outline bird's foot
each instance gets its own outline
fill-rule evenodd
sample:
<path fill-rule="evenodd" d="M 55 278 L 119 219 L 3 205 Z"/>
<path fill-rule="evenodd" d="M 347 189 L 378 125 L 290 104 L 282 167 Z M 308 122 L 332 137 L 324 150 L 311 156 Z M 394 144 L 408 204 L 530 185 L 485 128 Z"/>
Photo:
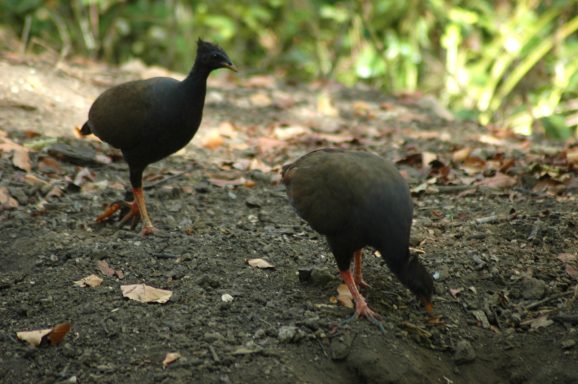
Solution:
<path fill-rule="evenodd" d="M 382 320 L 384 318 L 378 313 L 369 308 L 369 306 L 364 302 L 356 305 L 355 312 L 351 317 L 343 321 L 343 324 L 346 324 L 361 317 L 365 317 L 369 322 L 378 327 L 381 332 L 385 334 L 385 331 Z"/>
<path fill-rule="evenodd" d="M 133 231 L 140 220 L 140 212 L 137 204 L 134 202 L 128 203 L 130 202 L 124 202 L 126 207 L 129 209 L 125 216 L 121 219 L 119 223 L 119 227 L 122 227 L 124 225 L 130 220 L 131 224 L 130 227 Z M 143 230 L 144 232 L 144 227 Z"/>
<path fill-rule="evenodd" d="M 122 213 L 126 212 L 119 223 L 119 227 L 122 227 L 130 221 L 130 227 L 133 231 L 140 220 L 140 211 L 136 202 L 116 201 L 108 206 L 103 213 L 102 213 L 96 218 L 96 222 L 100 223 L 107 220 L 118 211 Z M 157 230 L 152 224 L 143 226 L 142 233 L 143 236 L 154 234 Z"/>
<path fill-rule="evenodd" d="M 149 235 L 153 235 L 159 232 L 158 231 L 154 226 L 148 226 L 144 225 L 141 234 L 144 237 Z"/>
<path fill-rule="evenodd" d="M 371 288 L 371 285 L 364 281 L 363 277 L 361 275 L 359 276 L 356 275 L 354 278 L 356 285 L 362 288 L 367 289 Z"/>
<path fill-rule="evenodd" d="M 110 204 L 96 219 L 96 223 L 100 223 L 106 220 L 110 217 L 116 212 L 127 206 L 128 203 L 123 201 L 117 201 Z"/>

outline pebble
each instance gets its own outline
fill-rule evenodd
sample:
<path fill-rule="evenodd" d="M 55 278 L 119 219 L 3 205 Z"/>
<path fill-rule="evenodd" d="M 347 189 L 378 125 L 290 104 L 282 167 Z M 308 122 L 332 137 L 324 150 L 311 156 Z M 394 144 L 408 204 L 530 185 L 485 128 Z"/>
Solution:
<path fill-rule="evenodd" d="M 330 356 L 332 360 L 344 360 L 349 354 L 351 350 L 352 340 L 350 333 L 346 333 L 341 336 L 333 338 L 330 344 Z"/>
<path fill-rule="evenodd" d="M 283 326 L 279 328 L 278 334 L 278 338 L 281 343 L 285 343 L 290 342 L 294 340 L 297 333 L 297 327 L 293 326 Z"/>
<path fill-rule="evenodd" d="M 533 300 L 541 299 L 545 295 L 546 289 L 546 284 L 544 281 L 534 278 L 530 277 L 526 277 L 521 280 L 521 285 L 522 295 L 524 299 L 528 299 Z"/>
<path fill-rule="evenodd" d="M 458 364 L 463 364 L 473 362 L 476 358 L 476 354 L 474 349 L 470 342 L 463 339 L 457 342 L 453 359 Z"/>
<path fill-rule="evenodd" d="M 569 349 L 573 348 L 576 344 L 576 341 L 571 339 L 569 339 L 561 342 L 561 348 L 564 349 Z"/>

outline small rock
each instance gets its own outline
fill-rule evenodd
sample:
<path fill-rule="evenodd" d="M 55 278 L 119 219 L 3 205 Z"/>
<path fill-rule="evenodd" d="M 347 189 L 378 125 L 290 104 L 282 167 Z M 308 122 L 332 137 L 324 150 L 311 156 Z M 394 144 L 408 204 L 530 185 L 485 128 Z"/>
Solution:
<path fill-rule="evenodd" d="M 222 295 L 221 298 L 222 301 L 228 303 L 228 302 L 232 302 L 234 300 L 233 296 L 227 293 L 226 293 Z"/>
<path fill-rule="evenodd" d="M 476 354 L 474 349 L 470 342 L 462 339 L 457 344 L 455 350 L 454 357 L 454 361 L 458 364 L 463 364 L 473 362 L 476 358 Z"/>
<path fill-rule="evenodd" d="M 561 342 L 561 348 L 564 349 L 569 349 L 573 348 L 576 344 L 576 341 L 571 339 L 569 339 Z"/>
<path fill-rule="evenodd" d="M 297 327 L 293 326 L 281 326 L 278 332 L 278 338 L 281 343 L 284 343 L 293 341 L 297 333 Z"/>
<path fill-rule="evenodd" d="M 446 265 L 440 265 L 434 273 L 434 280 L 438 281 L 442 281 L 448 278 L 449 274 L 449 267 Z"/>
<path fill-rule="evenodd" d="M 206 332 L 204 335 L 204 340 L 210 343 L 212 343 L 216 341 L 224 340 L 225 338 L 224 336 L 217 332 Z"/>
<path fill-rule="evenodd" d="M 350 333 L 346 333 L 341 336 L 333 338 L 330 344 L 330 356 L 332 360 L 344 360 L 349 354 L 351 350 L 352 340 Z"/>
<path fill-rule="evenodd" d="M 261 200 L 254 196 L 251 196 L 246 199 L 245 203 L 248 207 L 252 208 L 256 208 L 261 207 L 262 203 L 261 204 Z"/>
<path fill-rule="evenodd" d="M 311 281 L 311 276 L 313 268 L 311 267 L 303 267 L 298 269 L 298 273 L 299 281 L 302 282 L 307 282 Z"/>
<path fill-rule="evenodd" d="M 332 272 L 327 268 L 316 268 L 314 267 L 311 271 L 311 282 L 316 285 L 322 286 L 325 285 L 334 279 L 334 273 Z"/>
<path fill-rule="evenodd" d="M 534 300 L 541 299 L 545 295 L 546 291 L 546 284 L 544 281 L 534 278 L 523 278 L 521 281 L 521 292 L 524 299 L 529 299 Z"/>

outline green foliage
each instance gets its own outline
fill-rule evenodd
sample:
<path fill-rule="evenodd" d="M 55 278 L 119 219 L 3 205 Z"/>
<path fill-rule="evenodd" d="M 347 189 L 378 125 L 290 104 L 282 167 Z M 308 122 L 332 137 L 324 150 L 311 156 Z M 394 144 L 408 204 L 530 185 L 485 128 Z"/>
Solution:
<path fill-rule="evenodd" d="M 257 2 L 248 0 L 203 2 L 192 0 L 47 0 L 3 0 L 0 22 L 16 30 L 29 50 L 51 50 L 64 57 L 73 53 L 118 64 L 136 56 L 148 63 L 186 72 L 190 67 L 198 36 L 221 44 L 246 73 L 276 73 L 289 80 L 334 79 L 349 85 L 364 81 L 387 92 L 420 91 L 436 94 L 460 117 L 477 119 L 484 124 L 495 124 L 529 134 L 532 128 L 539 127 L 550 137 L 565 139 L 576 134 L 578 119 L 578 1 L 548 0 L 493 1 L 489 0 L 373 0 L 264 0 Z"/>

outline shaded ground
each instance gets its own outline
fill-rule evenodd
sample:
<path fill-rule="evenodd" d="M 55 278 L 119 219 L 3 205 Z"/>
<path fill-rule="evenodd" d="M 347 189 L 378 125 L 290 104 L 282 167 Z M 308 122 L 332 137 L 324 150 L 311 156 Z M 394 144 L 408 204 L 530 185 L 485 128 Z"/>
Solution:
<path fill-rule="evenodd" d="M 161 231 L 158 236 L 143 238 L 137 232 L 111 224 L 93 225 L 94 218 L 108 202 L 121 198 L 128 183 L 126 166 L 113 149 L 95 140 L 77 140 L 71 132 L 84 121 L 90 103 L 106 86 L 144 74 L 70 65 L 56 69 L 42 62 L 29 63 L 5 57 L 0 66 L 0 142 L 28 146 L 32 169 L 28 173 L 16 167 L 12 150 L 0 152 L 0 191 L 4 191 L 0 219 L 0 375 L 6 383 L 76 382 L 331 383 L 578 383 L 576 260 L 578 243 L 575 170 L 558 158 L 564 148 L 501 137 L 473 124 L 452 121 L 434 101 L 414 95 L 393 99 L 371 90 L 314 85 L 294 87 L 278 84 L 267 78 L 211 77 L 203 125 L 187 149 L 147 169 L 146 191 L 153 222 Z M 412 245 L 436 278 L 435 313 L 442 316 L 441 324 L 430 324 L 416 301 L 368 250 L 364 262 L 366 280 L 373 286 L 365 292 L 370 305 L 384 316 L 385 335 L 365 320 L 339 325 L 352 311 L 332 303 L 340 282 L 335 263 L 324 242 L 289 208 L 277 171 L 281 165 L 319 146 L 365 147 L 397 162 L 413 189 L 416 208 Z M 18 331 L 50 327 L 60 322 L 70 322 L 73 328 L 60 346 L 33 348 L 15 338 Z M 140 283 L 174 291 L 167 304 L 143 304 L 123 298 L 119 286 Z M 456 159 L 455 152 L 470 146 L 481 161 L 474 172 Z M 105 279 L 97 288 L 78 288 L 74 282 L 93 273 Z M 260 257 L 276 265 L 275 271 L 248 267 L 244 260 Z M 180 352 L 182 358 L 164 370 L 161 364 L 167 352 Z M 103 275 L 96 263 L 104 260 L 124 277 Z M 567 175 L 562 181 L 544 173 L 545 164 Z M 510 177 L 508 185 L 493 182 L 497 168 Z M 299 279 L 298 271 L 312 272 L 310 278 Z M 224 293 L 233 296 L 231 303 L 221 300 Z"/>

